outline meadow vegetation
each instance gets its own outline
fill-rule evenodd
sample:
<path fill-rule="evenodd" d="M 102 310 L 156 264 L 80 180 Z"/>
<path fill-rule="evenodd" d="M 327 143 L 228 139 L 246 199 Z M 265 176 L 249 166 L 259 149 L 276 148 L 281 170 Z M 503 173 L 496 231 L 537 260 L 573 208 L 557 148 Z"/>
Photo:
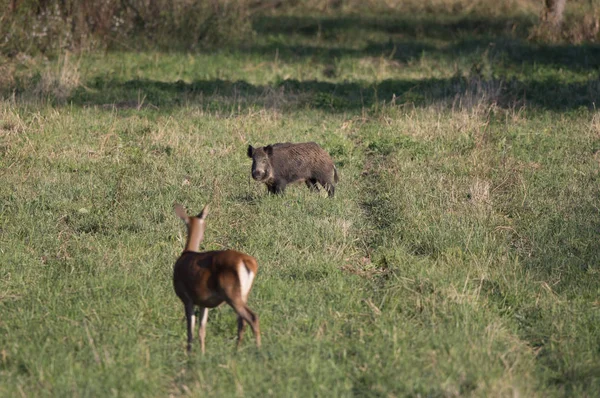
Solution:
<path fill-rule="evenodd" d="M 568 24 L 594 14 L 588 1 L 568 1 L 563 34 L 546 39 L 539 27 L 540 4 L 535 1 L 442 0 L 413 2 L 308 2 L 243 12 L 243 33 L 231 41 L 186 41 L 170 30 L 158 38 L 137 39 L 135 30 L 109 45 L 81 48 L 1 47 L 0 78 L 0 396 L 524 396 L 531 397 L 596 396 L 600 388 L 600 114 L 598 110 L 600 49 L 594 41 L 593 24 Z M 184 244 L 185 228 L 172 211 L 178 201 L 193 212 L 211 204 L 203 249 L 236 248 L 257 258 L 260 268 L 248 303 L 260 317 L 264 348 L 257 350 L 249 333 L 240 351 L 233 351 L 236 327 L 234 312 L 226 306 L 210 312 L 205 354 L 186 355 L 183 309 L 172 288 L 172 267 Z M 251 180 L 247 144 L 316 140 L 331 154 L 341 175 L 334 200 L 309 192 L 304 185 L 290 186 L 283 197 L 267 196 L 264 186 Z"/>

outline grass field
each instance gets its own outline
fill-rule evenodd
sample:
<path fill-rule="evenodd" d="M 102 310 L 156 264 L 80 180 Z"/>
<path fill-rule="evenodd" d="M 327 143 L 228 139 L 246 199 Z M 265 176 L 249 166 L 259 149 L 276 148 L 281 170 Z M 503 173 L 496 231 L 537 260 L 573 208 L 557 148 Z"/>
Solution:
<path fill-rule="evenodd" d="M 161 51 L 114 51 L 48 58 L 24 58 L 3 70 L 13 74 L 0 102 L 0 396 L 381 396 L 596 396 L 600 390 L 600 112 L 599 49 L 597 45 L 540 44 L 527 39 L 537 10 L 489 15 L 463 11 L 441 15 L 267 14 L 255 17 L 253 43 L 209 52 Z M 172 267 L 184 244 L 184 227 L 171 208 L 176 200 L 195 212 L 208 202 L 211 207 L 203 250 L 231 248 L 256 256 L 260 270 L 248 303 L 260 316 L 264 348 L 256 350 L 249 331 L 241 350 L 235 353 L 235 314 L 226 305 L 209 313 L 206 355 L 186 355 L 183 308 L 172 288 Z M 291 186 L 281 198 L 267 195 L 264 187 L 251 180 L 246 145 L 314 140 L 333 156 L 341 176 L 334 200 L 309 192 L 304 185 Z"/>

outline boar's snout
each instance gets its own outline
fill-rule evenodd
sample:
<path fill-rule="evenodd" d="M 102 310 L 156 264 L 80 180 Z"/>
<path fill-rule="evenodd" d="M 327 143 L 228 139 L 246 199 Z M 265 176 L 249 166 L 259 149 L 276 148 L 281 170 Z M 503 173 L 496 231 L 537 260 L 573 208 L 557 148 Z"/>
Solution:
<path fill-rule="evenodd" d="M 269 170 L 269 168 L 268 163 L 263 160 L 256 160 L 253 162 L 252 169 L 252 178 L 257 181 L 262 181 L 268 178 Z"/>
<path fill-rule="evenodd" d="M 254 180 L 259 181 L 263 179 L 265 175 L 265 171 L 256 169 L 255 169 L 253 170 L 252 171 L 252 176 Z"/>

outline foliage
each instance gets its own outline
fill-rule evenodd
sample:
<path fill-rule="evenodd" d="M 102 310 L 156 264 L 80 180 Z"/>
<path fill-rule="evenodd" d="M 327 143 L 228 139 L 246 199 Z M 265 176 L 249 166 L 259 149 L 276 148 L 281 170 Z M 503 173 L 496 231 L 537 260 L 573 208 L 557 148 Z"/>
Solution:
<path fill-rule="evenodd" d="M 6 3 L 0 18 L 3 23 L 0 28 L 0 33 L 4 39 L 0 47 L 0 52 L 9 55 L 40 52 L 53 55 L 64 49 L 79 50 L 136 46 L 140 47 L 147 43 L 166 47 L 175 44 L 181 48 L 190 49 L 202 45 L 215 46 L 234 43 L 249 33 L 249 22 L 248 1 L 140 0 L 81 0 L 22 0 L 13 2 L 17 5 L 13 10 Z"/>

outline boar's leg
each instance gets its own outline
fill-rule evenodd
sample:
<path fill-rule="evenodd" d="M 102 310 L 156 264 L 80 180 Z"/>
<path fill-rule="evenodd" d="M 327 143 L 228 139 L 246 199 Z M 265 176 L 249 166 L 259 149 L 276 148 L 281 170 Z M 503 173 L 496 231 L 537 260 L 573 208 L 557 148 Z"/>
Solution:
<path fill-rule="evenodd" d="M 333 184 L 327 183 L 326 185 L 325 183 L 325 188 L 328 194 L 328 197 L 333 198 L 335 193 L 335 187 Z"/>
<path fill-rule="evenodd" d="M 305 182 L 307 186 L 311 191 L 315 192 L 319 192 L 319 189 L 317 185 L 316 186 L 317 180 L 315 179 L 307 179 Z"/>
<path fill-rule="evenodd" d="M 284 183 L 279 183 L 274 186 L 275 193 L 278 194 L 283 194 L 284 191 L 286 187 L 286 184 Z"/>
<path fill-rule="evenodd" d="M 286 187 L 286 184 L 284 183 L 274 183 L 272 184 L 267 186 L 269 193 L 274 194 L 282 194 L 284 191 Z"/>
<path fill-rule="evenodd" d="M 318 180 L 319 184 L 324 187 L 328 194 L 328 197 L 334 197 L 335 191 L 335 185 L 332 180 L 333 179 L 329 176 L 325 177 L 326 176 L 321 176 Z"/>

